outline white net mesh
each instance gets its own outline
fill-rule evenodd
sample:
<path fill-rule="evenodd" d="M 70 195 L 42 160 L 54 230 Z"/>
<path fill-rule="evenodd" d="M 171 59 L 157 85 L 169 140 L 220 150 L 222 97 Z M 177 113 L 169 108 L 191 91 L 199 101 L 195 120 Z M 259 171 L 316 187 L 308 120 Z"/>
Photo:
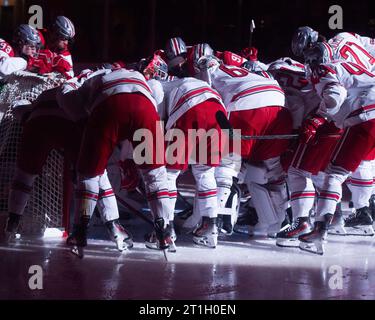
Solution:
<path fill-rule="evenodd" d="M 0 103 L 2 115 L 0 115 L 0 212 L 4 214 L 8 210 L 7 205 L 8 197 L 11 181 L 15 171 L 18 148 L 22 132 L 22 127 L 19 122 L 15 119 L 13 112 L 13 106 L 21 100 L 26 100 L 32 102 L 45 90 L 58 86 L 65 80 L 61 77 L 56 75 L 49 75 L 48 77 L 40 76 L 26 72 L 20 72 L 4 78 L 5 85 L 1 88 L 0 97 Z M 25 234 L 40 234 L 48 227 L 61 228 L 63 225 L 63 186 L 64 158 L 58 151 L 53 150 L 50 154 L 41 174 L 36 180 L 34 184 L 30 200 L 25 211 L 21 232 Z"/>

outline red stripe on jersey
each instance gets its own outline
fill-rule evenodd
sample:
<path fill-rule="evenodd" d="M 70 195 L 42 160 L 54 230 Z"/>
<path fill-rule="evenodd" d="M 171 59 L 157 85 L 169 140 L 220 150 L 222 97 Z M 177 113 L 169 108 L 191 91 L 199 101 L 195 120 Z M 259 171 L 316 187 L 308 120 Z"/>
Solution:
<path fill-rule="evenodd" d="M 195 89 L 194 89 L 188 92 L 181 97 L 178 101 L 173 109 L 172 108 L 171 114 L 172 114 L 177 110 L 188 100 L 192 98 L 205 92 L 211 93 L 214 95 L 221 101 L 221 98 L 219 94 L 212 89 L 208 87 L 203 87 Z"/>
<path fill-rule="evenodd" d="M 333 59 L 333 52 L 331 47 L 328 43 L 324 42 L 322 44 L 324 45 L 328 52 L 329 54 L 329 58 L 331 62 Z"/>
<path fill-rule="evenodd" d="M 144 81 L 132 78 L 127 78 L 123 79 L 119 79 L 111 81 L 103 85 L 102 90 L 106 90 L 110 88 L 114 87 L 118 85 L 134 84 L 142 86 L 145 89 L 150 93 L 152 93 L 151 89 L 149 87 Z"/>
<path fill-rule="evenodd" d="M 371 105 L 365 106 L 358 109 L 350 113 L 348 117 L 353 117 L 358 115 L 364 112 L 367 112 L 375 110 L 375 104 L 373 104 Z"/>
<path fill-rule="evenodd" d="M 274 85 L 264 85 L 253 88 L 244 90 L 234 96 L 233 97 L 231 101 L 232 102 L 233 102 L 244 96 L 245 96 L 258 93 L 265 91 L 276 91 L 284 95 L 284 91 L 278 86 Z"/>

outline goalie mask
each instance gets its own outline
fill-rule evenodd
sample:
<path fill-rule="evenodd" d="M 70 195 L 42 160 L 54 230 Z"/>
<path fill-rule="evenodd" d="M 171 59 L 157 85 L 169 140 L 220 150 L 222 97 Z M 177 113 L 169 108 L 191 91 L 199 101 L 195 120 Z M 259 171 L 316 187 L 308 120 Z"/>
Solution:
<path fill-rule="evenodd" d="M 139 68 L 138 69 L 142 72 L 146 79 L 147 80 L 153 79 L 160 80 L 165 80 L 168 76 L 168 67 L 165 61 L 158 55 L 154 54 L 153 58 L 147 59 L 142 59 L 139 64 Z"/>
<path fill-rule="evenodd" d="M 318 38 L 318 32 L 307 26 L 305 26 L 297 29 L 293 36 L 291 48 L 294 55 L 298 57 L 302 57 L 303 55 L 304 50 L 308 49 L 309 48 L 317 42 Z"/>
<path fill-rule="evenodd" d="M 39 32 L 33 27 L 27 24 L 21 24 L 15 31 L 14 33 L 13 40 L 17 47 L 21 50 L 24 45 L 36 47 L 34 48 L 39 49 L 41 45 L 41 40 L 39 34 Z"/>

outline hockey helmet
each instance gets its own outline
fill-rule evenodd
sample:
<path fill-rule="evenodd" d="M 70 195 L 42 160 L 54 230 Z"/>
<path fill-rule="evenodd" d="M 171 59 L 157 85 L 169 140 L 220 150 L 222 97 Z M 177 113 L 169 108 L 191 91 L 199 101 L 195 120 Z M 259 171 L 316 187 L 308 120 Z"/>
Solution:
<path fill-rule="evenodd" d="M 150 58 L 148 59 L 143 59 L 140 61 L 138 69 L 141 71 L 147 80 L 153 79 L 160 80 L 165 80 L 168 76 L 168 67 L 166 63 L 159 55 L 155 54 Z"/>
<path fill-rule="evenodd" d="M 333 59 L 332 53 L 332 49 L 328 43 L 324 42 L 319 42 L 314 45 L 310 48 L 304 52 L 304 56 L 305 64 L 307 64 L 312 68 L 313 68 L 323 63 L 328 63 L 332 61 Z"/>
<path fill-rule="evenodd" d="M 171 60 L 181 55 L 183 55 L 187 53 L 186 45 L 184 41 L 179 37 L 175 37 L 168 40 L 165 49 L 165 53 L 168 60 Z"/>
<path fill-rule="evenodd" d="M 294 55 L 298 57 L 302 57 L 304 51 L 313 45 L 318 41 L 318 32 L 307 26 L 303 26 L 305 27 L 299 27 L 294 34 L 292 40 L 291 48 Z"/>
<path fill-rule="evenodd" d="M 64 16 L 58 16 L 52 26 L 52 32 L 59 38 L 61 38 L 65 40 L 71 40 L 74 38 L 75 34 L 75 29 L 74 25 L 70 19 Z"/>
<path fill-rule="evenodd" d="M 27 24 L 21 24 L 15 31 L 14 33 L 13 40 L 17 47 L 21 50 L 24 45 L 35 46 L 38 50 L 42 44 L 40 36 L 38 31 L 33 27 Z"/>

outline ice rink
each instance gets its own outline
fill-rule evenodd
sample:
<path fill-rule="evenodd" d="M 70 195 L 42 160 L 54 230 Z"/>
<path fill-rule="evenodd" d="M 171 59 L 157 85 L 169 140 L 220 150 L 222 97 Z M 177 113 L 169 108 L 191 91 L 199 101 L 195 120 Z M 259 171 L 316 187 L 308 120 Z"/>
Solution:
<path fill-rule="evenodd" d="M 247 299 L 375 299 L 375 246 L 374 237 L 339 236 L 329 235 L 324 256 L 320 256 L 301 251 L 297 248 L 280 248 L 275 245 L 275 240 L 262 238 L 251 238 L 245 235 L 238 234 L 222 239 L 216 249 L 204 248 L 193 244 L 191 235 L 179 234 L 177 242 L 178 249 L 177 253 L 168 253 L 168 263 L 161 252 L 148 249 L 144 245 L 143 236 L 148 226 L 138 218 L 121 221 L 133 233 L 135 242 L 134 248 L 121 254 L 115 248 L 114 244 L 108 240 L 103 226 L 96 222 L 91 228 L 91 233 L 97 240 L 90 240 L 83 261 L 71 254 L 61 239 L 38 240 L 25 238 L 10 246 L 0 245 L 0 299 L 192 299 L 207 300 L 222 299 L 226 300 Z M 28 284 L 31 276 L 28 272 L 31 265 L 41 265 L 43 272 L 43 290 L 31 290 Z"/>

